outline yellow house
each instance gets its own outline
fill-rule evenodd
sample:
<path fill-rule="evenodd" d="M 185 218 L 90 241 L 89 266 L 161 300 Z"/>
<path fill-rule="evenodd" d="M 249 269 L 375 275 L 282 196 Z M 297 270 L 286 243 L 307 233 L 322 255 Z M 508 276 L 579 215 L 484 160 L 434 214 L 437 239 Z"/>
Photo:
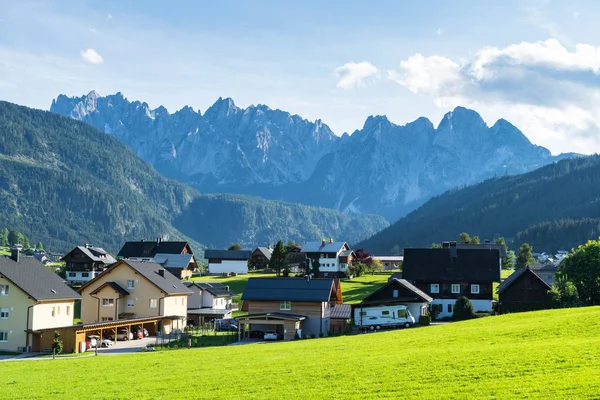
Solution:
<path fill-rule="evenodd" d="M 18 249 L 13 249 L 10 256 L 0 256 L 0 350 L 7 351 L 42 351 L 41 330 L 45 330 L 72 325 L 74 317 L 74 300 L 81 298 L 78 294 L 65 284 L 61 278 L 34 258 L 20 256 Z"/>
<path fill-rule="evenodd" d="M 158 329 L 167 334 L 174 329 L 184 329 L 187 319 L 187 299 L 192 292 L 177 278 L 156 262 L 144 261 L 122 260 L 114 264 L 101 274 L 81 287 L 78 291 L 81 295 L 81 319 L 83 324 L 116 322 L 126 320 L 136 320 L 144 318 L 160 318 Z"/>

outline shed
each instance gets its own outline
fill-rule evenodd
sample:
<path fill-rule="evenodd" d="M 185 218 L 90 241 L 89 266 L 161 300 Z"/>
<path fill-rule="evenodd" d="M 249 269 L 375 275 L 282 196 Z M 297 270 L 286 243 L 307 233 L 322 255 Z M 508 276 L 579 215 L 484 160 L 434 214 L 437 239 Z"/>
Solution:
<path fill-rule="evenodd" d="M 499 298 L 499 312 L 504 313 L 511 312 L 530 311 L 551 308 L 551 301 L 548 292 L 551 288 L 545 281 L 529 268 L 523 268 L 516 271 L 506 279 L 498 286 L 497 291 Z"/>

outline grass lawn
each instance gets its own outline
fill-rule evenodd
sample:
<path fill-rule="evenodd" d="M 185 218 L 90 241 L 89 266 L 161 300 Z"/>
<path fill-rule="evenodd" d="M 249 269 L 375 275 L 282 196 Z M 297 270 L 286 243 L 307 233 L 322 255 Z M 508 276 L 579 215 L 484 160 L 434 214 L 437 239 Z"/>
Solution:
<path fill-rule="evenodd" d="M 367 296 L 387 283 L 388 279 L 393 272 L 388 273 L 376 274 L 372 275 L 368 274 L 360 277 L 356 277 L 351 280 L 346 279 L 342 279 L 341 282 L 343 298 L 344 303 L 358 303 Z"/>
<path fill-rule="evenodd" d="M 36 361 L 16 361 L 3 364 L 0 376 L 0 398 L 13 399 L 83 398 L 106 399 L 133 399 L 183 398 L 228 399 L 242 397 L 246 399 L 388 399 L 404 398 L 427 399 L 564 399 L 597 398 L 600 386 L 600 306 L 516 314 L 485 318 L 464 322 L 362 335 L 287 342 L 108 356 Z M 86 371 L 105 371 L 100 379 L 90 379 Z M 170 373 L 166 371 L 185 371 L 185 373 Z"/>

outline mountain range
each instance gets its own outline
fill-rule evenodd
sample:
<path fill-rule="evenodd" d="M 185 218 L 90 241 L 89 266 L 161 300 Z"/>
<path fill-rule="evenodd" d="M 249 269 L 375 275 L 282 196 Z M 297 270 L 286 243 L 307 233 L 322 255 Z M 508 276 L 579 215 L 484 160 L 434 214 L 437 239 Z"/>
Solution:
<path fill-rule="evenodd" d="M 449 240 L 457 240 L 460 233 L 464 232 L 491 240 L 501 236 L 506 238 L 511 248 L 518 250 L 521 244 L 528 243 L 537 251 L 554 252 L 558 250 L 569 250 L 600 236 L 600 156 L 594 155 L 564 160 L 525 174 L 493 178 L 472 186 L 451 190 L 430 200 L 426 204 L 377 234 L 356 245 L 376 254 L 396 254 L 406 247 L 421 247 Z"/>
<path fill-rule="evenodd" d="M 137 157 L 131 149 L 120 140 L 85 123 L 51 113 L 0 101 L 0 218 L 5 226 L 22 232 L 34 242 L 42 241 L 46 247 L 56 251 L 64 251 L 83 243 L 93 243 L 115 253 L 126 240 L 152 239 L 158 236 L 168 239 L 190 240 L 197 251 L 206 246 L 223 248 L 235 241 L 248 248 L 289 239 L 301 242 L 329 237 L 344 238 L 349 241 L 358 241 L 377 232 L 389 224 L 381 217 L 370 215 L 353 216 L 330 210 L 239 195 L 222 195 L 202 194 L 189 186 L 164 177 L 149 164 Z"/>
<path fill-rule="evenodd" d="M 163 106 L 153 109 L 146 103 L 128 100 L 120 93 L 104 97 L 93 91 L 83 97 L 70 97 L 61 94 L 52 102 L 51 111 L 89 124 L 117 138 L 132 148 L 139 157 L 153 165 L 160 173 L 207 193 L 237 193 L 328 208 L 352 214 L 379 214 L 392 222 L 412 211 L 432 197 L 453 188 L 476 183 L 491 177 L 523 173 L 574 155 L 568 154 L 554 156 L 545 148 L 532 144 L 522 132 L 507 121 L 501 119 L 489 127 L 475 111 L 459 107 L 446 114 L 436 128 L 427 118 L 421 118 L 402 126 L 393 124 L 384 116 L 370 116 L 360 130 L 338 137 L 320 120 L 312 122 L 295 115 L 261 105 L 238 108 L 230 98 L 220 98 L 202 114 L 188 106 L 171 114 Z"/>

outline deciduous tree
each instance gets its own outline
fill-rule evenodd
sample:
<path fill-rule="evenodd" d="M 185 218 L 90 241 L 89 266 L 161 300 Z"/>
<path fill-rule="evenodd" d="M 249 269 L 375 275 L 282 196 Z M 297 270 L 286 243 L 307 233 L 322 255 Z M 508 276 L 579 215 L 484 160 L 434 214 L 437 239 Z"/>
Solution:
<path fill-rule="evenodd" d="M 587 304 L 600 304 L 600 240 L 591 240 L 584 245 L 580 246 L 571 254 L 566 257 L 559 265 L 557 275 L 559 278 L 564 277 L 574 284 L 577 289 L 580 300 Z"/>
<path fill-rule="evenodd" d="M 236 243 L 232 243 L 228 248 L 229 251 L 237 251 L 242 250 L 242 248 L 240 244 Z"/>

